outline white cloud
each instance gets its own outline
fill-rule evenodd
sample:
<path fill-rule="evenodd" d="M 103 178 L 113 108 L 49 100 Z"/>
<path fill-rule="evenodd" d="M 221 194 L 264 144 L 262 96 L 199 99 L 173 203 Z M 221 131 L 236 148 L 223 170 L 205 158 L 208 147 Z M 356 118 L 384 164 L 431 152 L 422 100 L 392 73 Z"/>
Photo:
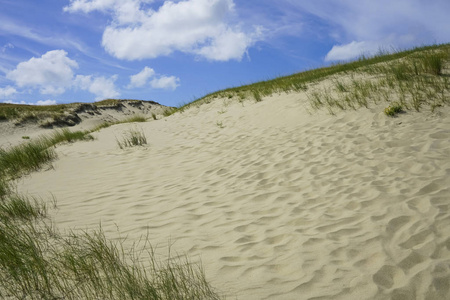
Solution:
<path fill-rule="evenodd" d="M 327 55 L 327 60 L 331 60 L 335 57 L 348 59 L 358 57 L 361 51 L 374 55 L 379 49 L 403 49 L 423 44 L 440 43 L 447 43 L 450 39 L 450 29 L 448 25 L 448 13 L 450 9 L 450 0 L 434 0 L 430 1 L 414 0 L 399 0 L 395 1 L 385 0 L 374 1 L 370 0 L 329 0 L 325 6 L 322 1 L 307 1 L 283 0 L 300 11 L 315 16 L 321 20 L 320 24 L 325 24 L 326 34 L 334 40 L 336 44 Z M 324 28 L 316 34 L 322 35 Z"/>
<path fill-rule="evenodd" d="M 147 67 L 145 67 L 142 71 L 137 74 L 130 76 L 130 83 L 128 86 L 128 88 L 138 87 L 142 87 L 147 84 L 148 80 L 153 76 L 155 75 L 155 71 L 151 68 Z"/>
<path fill-rule="evenodd" d="M 152 88 L 159 89 L 170 89 L 175 90 L 179 85 L 179 78 L 178 78 L 174 76 L 161 76 L 161 77 L 151 80 L 150 84 Z"/>
<path fill-rule="evenodd" d="M 67 57 L 67 52 L 63 50 L 54 50 L 46 53 L 39 58 L 34 57 L 27 61 L 19 63 L 16 68 L 6 74 L 7 78 L 15 82 L 18 87 L 23 87 L 40 88 L 40 92 L 43 94 L 60 94 L 64 92 L 66 88 L 71 86 L 74 74 L 73 69 L 78 67 L 77 62 Z"/>
<path fill-rule="evenodd" d="M 235 13 L 233 0 L 188 0 L 175 2 L 167 1 L 155 11 L 142 5 L 151 1 L 135 0 L 130 1 L 108 0 L 75 0 L 65 9 L 70 12 L 81 11 L 86 13 L 94 10 L 111 11 L 113 15 L 113 21 L 104 31 L 102 43 L 107 52 L 120 59 L 135 60 L 157 57 L 167 55 L 177 51 L 199 55 L 208 59 L 224 61 L 231 60 L 241 60 L 246 51 L 261 37 L 259 29 L 246 32 L 235 22 L 230 21 Z"/>
<path fill-rule="evenodd" d="M 231 58 L 235 58 L 240 59 L 247 50 L 248 46 L 252 43 L 252 38 L 243 33 L 225 29 L 222 33 L 212 40 L 210 44 L 206 45 L 202 48 L 196 50 L 196 54 L 197 53 L 211 60 L 226 61 Z"/>
<path fill-rule="evenodd" d="M 14 88 L 10 86 L 6 86 L 5 88 L 0 88 L 0 98 L 5 98 L 10 96 L 18 92 L 17 91 L 15 88 Z"/>
<path fill-rule="evenodd" d="M 55 105 L 57 104 L 56 100 L 41 100 L 37 101 L 36 105 Z"/>
<path fill-rule="evenodd" d="M 5 44 L 1 49 L 0 52 L 4 53 L 8 50 L 6 49 L 13 49 L 14 47 L 14 45 L 10 43 Z"/>
<path fill-rule="evenodd" d="M 155 89 L 170 89 L 175 90 L 179 86 L 180 78 L 173 76 L 159 75 L 151 68 L 146 66 L 142 71 L 134 75 L 130 76 L 130 84 L 126 87 L 128 88 L 143 87 L 147 85 Z"/>
<path fill-rule="evenodd" d="M 116 92 L 115 82 L 119 76 L 115 75 L 110 77 L 111 78 L 101 77 L 94 77 L 91 75 L 85 76 L 87 75 L 77 75 L 75 79 L 75 86 L 83 90 L 86 90 L 96 95 L 96 100 L 101 100 L 109 98 L 115 98 L 121 95 L 117 90 Z"/>
<path fill-rule="evenodd" d="M 15 101 L 8 100 L 3 102 L 4 103 L 15 104 L 26 105 L 55 105 L 58 103 L 54 100 L 40 100 L 35 103 L 28 102 L 22 101 Z"/>
<path fill-rule="evenodd" d="M 2 102 L 5 103 L 12 104 L 27 105 L 32 105 L 34 104 L 23 101 L 18 101 L 6 100 Z"/>
<path fill-rule="evenodd" d="M 71 0 L 71 4 L 63 8 L 64 11 L 72 12 L 81 11 L 87 13 L 91 12 L 95 10 L 105 11 L 105 10 L 113 8 L 113 7 L 117 1 L 115 0 Z"/>
<path fill-rule="evenodd" d="M 351 43 L 343 45 L 337 45 L 333 46 L 326 56 L 324 61 L 344 61 L 348 60 L 364 55 L 369 55 L 373 54 L 377 51 L 381 49 L 379 47 L 376 43 L 366 42 L 360 42 L 352 41 Z"/>

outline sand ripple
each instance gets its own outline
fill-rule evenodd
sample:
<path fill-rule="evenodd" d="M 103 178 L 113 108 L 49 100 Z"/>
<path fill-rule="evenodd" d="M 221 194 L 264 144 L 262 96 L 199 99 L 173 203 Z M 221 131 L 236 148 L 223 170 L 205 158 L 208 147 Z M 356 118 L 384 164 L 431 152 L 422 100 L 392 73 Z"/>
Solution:
<path fill-rule="evenodd" d="M 402 116 L 401 125 L 397 119 L 387 119 L 380 110 L 347 112 L 340 116 L 312 116 L 305 114 L 299 102 L 289 97 L 241 107 L 237 105 L 226 107 L 227 112 L 219 116 L 213 108 L 142 125 L 150 142 L 149 147 L 119 150 L 113 139 L 126 125 L 106 129 L 99 134 L 97 141 L 58 147 L 60 158 L 55 164 L 55 169 L 37 174 L 23 180 L 20 189 L 44 196 L 51 192 L 58 198 L 59 208 L 54 221 L 62 228 L 96 228 L 100 223 L 109 236 L 117 237 L 117 228 L 131 241 L 146 233 L 163 254 L 170 240 L 173 251 L 188 253 L 193 260 L 201 259 L 210 282 L 232 298 L 247 299 L 450 299 L 450 119 L 438 116 L 426 119 L 424 115 L 412 113 Z M 214 124 L 220 118 L 226 128 L 220 129 Z"/>

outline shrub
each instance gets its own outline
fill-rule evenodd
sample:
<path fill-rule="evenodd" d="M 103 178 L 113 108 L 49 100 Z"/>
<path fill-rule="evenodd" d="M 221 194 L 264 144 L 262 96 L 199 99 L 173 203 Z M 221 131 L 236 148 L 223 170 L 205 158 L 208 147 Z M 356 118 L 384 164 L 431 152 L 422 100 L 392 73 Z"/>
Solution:
<path fill-rule="evenodd" d="M 401 105 L 395 103 L 385 108 L 384 113 L 388 116 L 393 117 L 402 112 L 403 110 Z"/>

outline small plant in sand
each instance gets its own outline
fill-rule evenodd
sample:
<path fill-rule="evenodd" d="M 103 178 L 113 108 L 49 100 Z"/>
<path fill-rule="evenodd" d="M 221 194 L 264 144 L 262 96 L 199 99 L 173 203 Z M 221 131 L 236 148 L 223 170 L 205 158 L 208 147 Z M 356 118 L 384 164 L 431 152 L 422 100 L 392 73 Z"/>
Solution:
<path fill-rule="evenodd" d="M 393 117 L 402 112 L 403 110 L 401 105 L 397 103 L 392 103 L 394 104 L 390 105 L 386 108 L 385 107 L 384 113 L 388 116 Z"/>
<path fill-rule="evenodd" d="M 146 145 L 147 144 L 147 140 L 145 135 L 142 129 L 141 130 L 133 129 L 132 129 L 127 132 L 124 135 L 121 141 L 117 140 L 118 146 L 119 144 L 120 149 L 123 149 L 127 147 L 140 146 Z"/>
<path fill-rule="evenodd" d="M 218 127 L 222 129 L 223 128 L 224 128 L 223 122 L 219 121 L 221 122 L 217 121 L 216 124 Z"/>

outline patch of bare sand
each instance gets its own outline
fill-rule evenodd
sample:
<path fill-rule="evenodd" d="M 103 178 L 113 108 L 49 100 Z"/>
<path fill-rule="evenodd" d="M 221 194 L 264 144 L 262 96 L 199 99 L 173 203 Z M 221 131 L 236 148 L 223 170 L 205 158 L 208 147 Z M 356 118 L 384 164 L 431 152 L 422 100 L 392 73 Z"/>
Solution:
<path fill-rule="evenodd" d="M 193 261 L 202 260 L 208 281 L 232 298 L 247 299 L 450 299 L 450 108 L 442 109 L 440 115 L 409 112 L 398 118 L 388 118 L 383 113 L 383 106 L 343 112 L 333 117 L 321 112 L 311 115 L 306 112 L 306 97 L 303 93 L 268 97 L 261 103 L 218 101 L 154 122 L 113 126 L 96 133 L 97 141 L 58 146 L 59 159 L 54 163 L 54 169 L 37 173 L 21 180 L 19 187 L 20 192 L 46 197 L 51 193 L 58 199 L 58 209 L 53 215 L 56 225 L 63 229 L 81 229 L 102 227 L 109 237 L 126 236 L 129 243 L 146 234 L 160 253 L 166 253 L 168 242 L 173 243 L 172 252 L 187 253 Z M 123 132 L 134 127 L 142 128 L 149 142 L 148 146 L 120 150 L 116 142 Z"/>

